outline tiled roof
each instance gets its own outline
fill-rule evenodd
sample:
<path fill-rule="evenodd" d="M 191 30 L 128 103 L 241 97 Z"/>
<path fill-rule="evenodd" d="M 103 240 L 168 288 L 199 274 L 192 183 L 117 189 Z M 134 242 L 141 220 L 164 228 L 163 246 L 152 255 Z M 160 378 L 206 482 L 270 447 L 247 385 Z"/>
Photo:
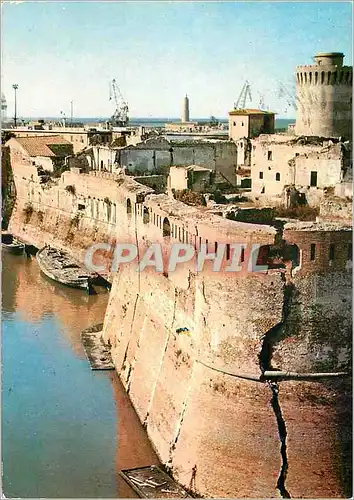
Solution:
<path fill-rule="evenodd" d="M 72 144 L 68 141 L 60 136 L 37 136 L 35 137 L 16 137 L 16 141 L 20 143 L 21 145 L 27 152 L 31 157 L 39 156 L 50 157 L 62 156 L 62 154 L 58 152 L 56 153 L 49 147 L 54 145 L 61 146 L 66 146 L 65 150 L 67 151 Z"/>
<path fill-rule="evenodd" d="M 229 115 L 246 115 L 265 114 L 275 114 L 275 113 L 268 111 L 261 110 L 257 109 L 240 109 L 238 110 L 233 110 L 229 112 Z"/>

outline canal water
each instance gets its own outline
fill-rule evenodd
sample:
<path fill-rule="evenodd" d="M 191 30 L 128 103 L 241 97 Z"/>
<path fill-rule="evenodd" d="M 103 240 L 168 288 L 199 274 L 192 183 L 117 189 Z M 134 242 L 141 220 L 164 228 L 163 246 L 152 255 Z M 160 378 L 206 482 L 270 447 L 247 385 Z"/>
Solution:
<path fill-rule="evenodd" d="M 7 498 L 132 498 L 137 496 L 118 474 L 121 469 L 159 463 L 145 433 L 117 376 L 115 371 L 91 371 L 81 344 L 80 334 L 83 329 L 103 321 L 109 295 L 102 287 L 97 295 L 89 296 L 82 291 L 68 288 L 50 281 L 40 273 L 35 259 L 2 253 L 2 420 L 1 452 L 2 458 L 2 491 Z"/>

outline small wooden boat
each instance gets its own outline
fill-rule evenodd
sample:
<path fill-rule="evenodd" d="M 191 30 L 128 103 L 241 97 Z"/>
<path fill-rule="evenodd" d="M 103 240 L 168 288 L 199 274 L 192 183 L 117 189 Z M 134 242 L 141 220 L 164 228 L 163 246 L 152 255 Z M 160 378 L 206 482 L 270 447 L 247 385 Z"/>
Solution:
<path fill-rule="evenodd" d="M 25 250 L 25 244 L 20 241 L 14 237 L 11 233 L 2 233 L 1 236 L 2 250 L 6 252 L 14 254 L 19 255 L 23 254 Z"/>
<path fill-rule="evenodd" d="M 39 266 L 41 270 L 46 276 L 55 281 L 73 288 L 77 288 L 85 290 L 89 293 L 93 292 L 92 285 L 97 276 L 95 273 L 91 273 L 82 266 L 77 263 L 65 252 L 47 246 L 37 252 L 36 257 Z"/>

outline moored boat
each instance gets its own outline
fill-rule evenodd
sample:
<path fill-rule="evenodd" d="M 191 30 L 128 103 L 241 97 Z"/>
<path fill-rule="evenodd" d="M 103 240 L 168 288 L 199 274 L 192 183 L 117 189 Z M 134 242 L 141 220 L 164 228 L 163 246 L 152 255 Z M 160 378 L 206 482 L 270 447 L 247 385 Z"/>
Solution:
<path fill-rule="evenodd" d="M 14 237 L 11 233 L 2 233 L 1 236 L 2 250 L 13 254 L 19 255 L 24 253 L 25 249 L 25 244 L 20 241 Z"/>
<path fill-rule="evenodd" d="M 48 277 L 53 280 L 70 287 L 86 290 L 88 293 L 92 292 L 92 284 L 97 276 L 95 273 L 91 273 L 82 266 L 77 263 L 65 252 L 47 246 L 37 252 L 36 257 L 39 266 L 42 272 Z"/>

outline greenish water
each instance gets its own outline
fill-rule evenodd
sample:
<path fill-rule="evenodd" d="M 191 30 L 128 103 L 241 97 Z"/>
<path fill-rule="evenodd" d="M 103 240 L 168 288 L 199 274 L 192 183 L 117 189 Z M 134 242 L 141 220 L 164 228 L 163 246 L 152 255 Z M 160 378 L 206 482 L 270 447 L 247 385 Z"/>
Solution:
<path fill-rule="evenodd" d="M 2 434 L 3 492 L 7 498 L 95 498 L 134 497 L 135 495 L 118 476 L 118 472 L 123 466 L 133 467 L 152 463 L 155 457 L 135 413 L 114 372 L 90 371 L 80 340 L 81 330 L 93 324 L 102 322 L 108 298 L 107 292 L 90 297 L 80 290 L 70 289 L 47 280 L 39 271 L 35 260 L 28 260 L 24 257 L 2 254 Z M 129 434 L 128 440 L 124 435 L 127 430 Z"/>

